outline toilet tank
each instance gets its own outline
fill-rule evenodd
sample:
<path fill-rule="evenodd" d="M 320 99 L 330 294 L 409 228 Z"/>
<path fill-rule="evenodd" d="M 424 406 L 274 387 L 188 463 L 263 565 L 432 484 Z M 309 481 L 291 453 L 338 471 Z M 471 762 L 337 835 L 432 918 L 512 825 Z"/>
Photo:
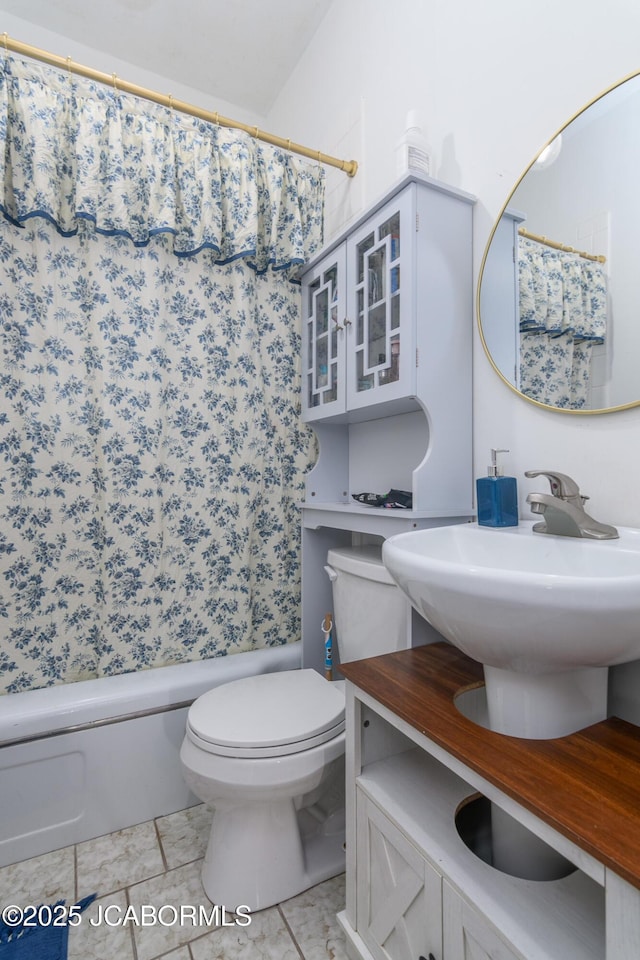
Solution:
<path fill-rule="evenodd" d="M 329 549 L 327 556 L 328 572 L 332 580 L 335 632 L 341 662 L 367 658 L 407 647 L 411 605 L 396 585 L 381 560 L 381 545 Z"/>

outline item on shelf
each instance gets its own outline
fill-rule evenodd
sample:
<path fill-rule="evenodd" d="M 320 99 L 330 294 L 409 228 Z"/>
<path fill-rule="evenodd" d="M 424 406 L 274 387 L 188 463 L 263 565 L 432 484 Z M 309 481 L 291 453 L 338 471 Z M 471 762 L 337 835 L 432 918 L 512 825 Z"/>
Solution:
<path fill-rule="evenodd" d="M 412 509 L 412 493 L 407 491 L 392 489 L 386 494 L 366 493 L 352 494 L 352 498 L 363 505 L 391 509 Z"/>

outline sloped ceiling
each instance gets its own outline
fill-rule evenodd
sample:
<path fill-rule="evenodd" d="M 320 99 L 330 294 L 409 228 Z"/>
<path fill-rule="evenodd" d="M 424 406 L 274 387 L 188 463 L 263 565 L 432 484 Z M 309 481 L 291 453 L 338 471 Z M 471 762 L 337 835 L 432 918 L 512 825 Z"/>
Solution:
<path fill-rule="evenodd" d="M 331 4 L 332 0 L 1 0 L 0 8 L 10 14 L 152 72 L 238 105 L 261 116 L 267 113 Z M 15 37 L 29 43 L 29 37 Z M 51 51 L 63 56 L 65 51 Z"/>

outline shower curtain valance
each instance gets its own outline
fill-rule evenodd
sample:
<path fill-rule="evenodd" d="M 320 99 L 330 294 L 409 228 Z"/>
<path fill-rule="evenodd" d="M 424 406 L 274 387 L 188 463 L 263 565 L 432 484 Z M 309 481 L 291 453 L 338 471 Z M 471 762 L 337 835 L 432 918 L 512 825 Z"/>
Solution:
<path fill-rule="evenodd" d="M 554 338 L 570 332 L 576 341 L 589 341 L 600 345 L 605 341 L 607 330 L 607 280 L 605 268 L 598 262 L 582 259 L 574 253 L 569 253 L 546 247 L 535 241 L 520 237 L 518 243 L 520 329 L 521 333 L 544 333 Z"/>
<path fill-rule="evenodd" d="M 565 252 L 520 236 L 518 242 L 520 336 L 519 347 L 519 388 L 525 395 L 538 402 L 565 409 L 585 409 L 590 402 L 592 350 L 594 346 L 604 344 L 607 334 L 607 277 L 601 262 L 582 258 L 574 252 Z"/>
<path fill-rule="evenodd" d="M 45 65 L 5 54 L 0 65 L 0 211 L 19 226 L 34 216 L 48 218 L 65 237 L 77 233 L 80 220 L 92 221 L 100 234 L 129 237 L 137 246 L 145 246 L 155 233 L 171 234 L 174 254 L 187 257 L 205 248 L 214 250 L 217 264 L 244 257 L 260 274 L 270 268 L 284 270 L 309 260 L 322 244 L 324 168 L 296 160 L 287 152 L 259 142 L 246 133 L 193 118 Z"/>

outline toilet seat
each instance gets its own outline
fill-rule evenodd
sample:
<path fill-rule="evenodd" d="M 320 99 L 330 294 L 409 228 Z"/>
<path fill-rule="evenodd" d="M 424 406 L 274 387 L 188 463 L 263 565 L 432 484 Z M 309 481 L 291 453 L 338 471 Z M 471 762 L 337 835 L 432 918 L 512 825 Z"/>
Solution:
<path fill-rule="evenodd" d="M 198 698 L 191 706 L 187 720 L 187 733 L 192 742 L 208 753 L 238 758 L 269 758 L 297 753 L 327 742 L 344 731 L 344 695 L 341 684 L 331 684 L 313 669 L 303 669 L 247 677 L 217 687 Z"/>

